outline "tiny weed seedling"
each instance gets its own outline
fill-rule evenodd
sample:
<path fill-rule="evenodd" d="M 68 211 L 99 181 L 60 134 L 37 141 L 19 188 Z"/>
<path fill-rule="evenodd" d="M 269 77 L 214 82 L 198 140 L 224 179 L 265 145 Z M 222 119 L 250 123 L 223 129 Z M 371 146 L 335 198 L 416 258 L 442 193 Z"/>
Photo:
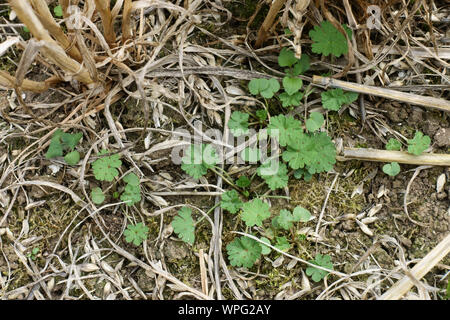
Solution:
<path fill-rule="evenodd" d="M 208 169 L 213 168 L 218 162 L 218 158 L 215 149 L 210 145 L 203 144 L 201 145 L 191 145 L 186 155 L 182 159 L 182 164 L 181 168 L 189 175 L 194 179 L 198 179 L 202 176 L 206 174 Z"/>
<path fill-rule="evenodd" d="M 348 47 L 346 37 L 334 27 L 332 23 L 328 21 L 323 21 L 319 26 L 315 26 L 314 29 L 309 32 L 309 36 L 313 42 L 312 47 L 312 52 L 325 55 L 324 56 L 332 55 L 338 58 L 343 54 L 346 54 L 348 51 Z M 345 25 L 343 25 L 344 30 L 346 31 L 349 38 L 352 36 L 352 31 Z"/>
<path fill-rule="evenodd" d="M 32 260 L 35 261 L 37 259 L 37 255 L 38 255 L 40 251 L 39 247 L 34 247 L 32 250 L 27 256 L 28 257 Z"/>
<path fill-rule="evenodd" d="M 111 182 L 114 178 L 118 176 L 119 174 L 118 168 L 122 165 L 120 158 L 120 154 L 114 154 L 109 156 L 105 156 L 110 153 L 106 150 L 102 150 L 98 155 L 100 158 L 94 161 L 92 165 L 93 170 L 95 178 L 100 181 L 106 181 Z"/>
<path fill-rule="evenodd" d="M 392 162 L 388 164 L 385 164 L 382 169 L 384 173 L 385 173 L 390 176 L 396 176 L 400 171 L 400 167 L 398 163 L 396 162 Z"/>
<path fill-rule="evenodd" d="M 234 136 L 238 137 L 244 134 L 248 133 L 248 128 L 249 124 L 248 123 L 249 115 L 238 111 L 234 111 L 231 115 L 230 119 L 228 123 L 228 126 L 231 132 Z"/>
<path fill-rule="evenodd" d="M 247 237 L 239 237 L 241 238 L 236 238 L 230 243 L 226 246 L 228 257 L 232 266 L 241 267 L 251 268 L 260 256 L 262 252 L 262 246 L 256 241 Z"/>
<path fill-rule="evenodd" d="M 124 177 L 123 181 L 127 183 L 126 184 L 124 191 L 120 197 L 121 200 L 127 202 L 127 206 L 131 206 L 141 201 L 140 182 L 140 181 L 137 175 L 133 173 L 129 173 L 128 175 Z"/>
<path fill-rule="evenodd" d="M 136 246 L 140 246 L 145 239 L 146 241 L 149 229 L 141 222 L 142 223 L 138 223 L 135 225 L 129 224 L 124 232 L 125 240 L 128 243 L 132 243 Z"/>
<path fill-rule="evenodd" d="M 427 149 L 429 148 L 431 141 L 430 137 L 426 135 L 419 131 L 417 131 L 413 139 L 407 139 L 408 145 L 408 153 L 415 155 L 419 155 L 423 153 Z M 386 164 L 382 167 L 383 172 L 390 176 L 396 176 L 400 171 L 400 165 L 396 162 L 391 162 L 393 163 Z M 391 138 L 386 145 L 386 150 L 391 150 L 400 151 L 402 146 L 398 140 Z"/>
<path fill-rule="evenodd" d="M 63 132 L 61 129 L 57 129 L 53 135 L 48 149 L 46 153 L 46 158 L 50 159 L 63 156 L 65 152 L 66 153 L 64 157 L 65 162 L 70 165 L 76 165 L 80 159 L 80 155 L 78 151 L 74 150 L 83 135 L 82 133 L 76 133 L 72 134 Z"/>
<path fill-rule="evenodd" d="M 408 140 L 408 152 L 414 155 L 419 155 L 423 152 L 430 146 L 431 140 L 429 136 L 425 135 L 423 135 L 423 133 L 419 131 L 418 130 L 415 134 L 414 138 Z"/>
<path fill-rule="evenodd" d="M 312 260 L 308 261 L 311 263 L 328 269 L 333 270 L 333 265 L 331 261 L 331 257 L 329 255 L 325 255 L 317 254 L 314 260 Z M 322 280 L 325 276 L 329 274 L 329 272 L 313 267 L 308 267 L 306 270 L 306 274 L 311 277 L 311 278 L 314 282 L 318 282 Z"/>
<path fill-rule="evenodd" d="M 358 96 L 358 93 L 350 92 L 345 92 L 339 88 L 338 89 L 334 89 L 326 91 L 321 93 L 322 104 L 324 108 L 328 110 L 337 111 L 344 105 L 349 104 L 357 100 Z"/>
<path fill-rule="evenodd" d="M 251 227 L 255 225 L 262 226 L 262 221 L 270 217 L 269 205 L 261 200 L 262 199 L 257 198 L 249 202 L 244 203 L 242 206 L 242 210 L 241 219 L 245 222 L 248 227 Z"/>
<path fill-rule="evenodd" d="M 53 10 L 55 17 L 63 17 L 63 11 L 61 5 L 56 5 L 58 6 L 55 6 Z"/>
<path fill-rule="evenodd" d="M 173 219 L 172 224 L 173 229 L 175 233 L 179 236 L 181 240 L 187 243 L 192 245 L 195 240 L 195 223 L 192 217 L 192 213 L 191 209 L 187 207 L 183 207 L 183 208 L 179 210 L 177 216 Z"/>
<path fill-rule="evenodd" d="M 238 191 L 234 190 L 230 190 L 222 194 L 220 205 L 222 209 L 234 214 L 238 212 L 242 207 L 243 203 L 239 197 Z"/>
<path fill-rule="evenodd" d="M 101 188 L 97 187 L 96 187 L 92 189 L 91 194 L 91 198 L 93 202 L 93 203 L 98 205 L 102 203 L 105 199 L 105 196 Z"/>
<path fill-rule="evenodd" d="M 386 145 L 386 150 L 396 151 L 400 151 L 402 146 L 401 142 L 391 137 Z"/>

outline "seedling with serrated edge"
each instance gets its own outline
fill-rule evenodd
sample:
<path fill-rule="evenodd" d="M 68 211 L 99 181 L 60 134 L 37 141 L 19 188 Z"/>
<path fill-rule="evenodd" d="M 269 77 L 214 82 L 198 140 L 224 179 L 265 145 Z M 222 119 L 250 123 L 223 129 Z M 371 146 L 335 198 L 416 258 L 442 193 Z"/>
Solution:
<path fill-rule="evenodd" d="M 46 158 L 49 159 L 63 156 L 65 151 L 67 152 L 64 158 L 67 164 L 72 165 L 76 165 L 80 159 L 80 155 L 78 151 L 74 150 L 83 135 L 82 133 L 76 133 L 72 134 L 63 132 L 61 129 L 57 129 L 54 133 L 51 140 L 50 144 L 46 153 Z"/>

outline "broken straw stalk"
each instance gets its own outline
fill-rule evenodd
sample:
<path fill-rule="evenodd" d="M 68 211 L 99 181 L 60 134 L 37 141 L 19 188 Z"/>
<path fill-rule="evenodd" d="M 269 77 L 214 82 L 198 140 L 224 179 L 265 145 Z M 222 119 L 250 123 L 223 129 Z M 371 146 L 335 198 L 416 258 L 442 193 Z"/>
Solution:
<path fill-rule="evenodd" d="M 414 165 L 422 165 L 445 166 L 450 166 L 450 154 L 442 154 L 426 153 L 419 155 L 412 155 L 406 152 L 400 151 L 381 150 L 368 148 L 344 148 L 343 152 L 343 156 L 336 158 L 341 161 L 352 160 L 387 162 L 395 162 Z"/>
<path fill-rule="evenodd" d="M 450 112 L 450 101 L 443 99 L 403 92 L 400 92 L 395 90 L 372 86 L 363 85 L 355 83 L 314 75 L 312 83 L 334 88 L 340 88 L 347 91 L 357 92 L 358 93 L 372 95 L 411 104 L 437 109 L 444 111 Z"/>

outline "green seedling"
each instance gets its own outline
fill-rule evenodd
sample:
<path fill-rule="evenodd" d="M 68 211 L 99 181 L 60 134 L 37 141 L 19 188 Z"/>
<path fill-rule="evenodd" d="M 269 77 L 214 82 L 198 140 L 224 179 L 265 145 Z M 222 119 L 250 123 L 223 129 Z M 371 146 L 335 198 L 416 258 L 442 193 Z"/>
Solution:
<path fill-rule="evenodd" d="M 276 242 L 275 247 L 280 250 L 284 252 L 290 251 L 289 250 L 291 246 L 286 237 L 284 236 L 280 237 L 276 237 Z"/>
<path fill-rule="evenodd" d="M 318 130 L 321 128 L 325 121 L 323 116 L 321 113 L 317 112 L 313 112 L 310 114 L 310 118 L 307 119 L 305 123 L 306 127 L 306 128 L 309 132 L 313 132 Z"/>
<path fill-rule="evenodd" d="M 240 176 L 235 182 L 238 187 L 243 188 L 247 188 L 251 183 L 250 179 L 247 178 L 249 177 L 242 175 L 244 176 Z"/>
<path fill-rule="evenodd" d="M 59 5 L 58 5 L 54 7 L 53 11 L 55 16 L 58 17 L 62 17 L 63 15 L 63 11 L 61 6 Z"/>
<path fill-rule="evenodd" d="M 256 95 L 260 94 L 263 97 L 268 99 L 273 97 L 275 93 L 279 91 L 280 87 L 280 86 L 279 82 L 274 78 L 270 78 L 272 79 L 252 79 L 249 83 L 248 87 L 251 94 Z"/>
<path fill-rule="evenodd" d="M 282 156 L 283 160 L 289 163 L 289 165 L 292 169 L 307 168 L 310 174 L 318 173 L 331 170 L 336 161 L 336 152 L 335 147 L 329 136 L 324 131 L 316 134 L 310 135 L 299 133 L 293 136 L 291 142 L 283 153 Z"/>
<path fill-rule="evenodd" d="M 60 128 L 54 132 L 49 147 L 46 153 L 46 158 L 49 159 L 63 156 L 64 152 L 67 152 L 64 158 L 67 164 L 72 165 L 76 165 L 80 159 L 80 155 L 78 151 L 74 150 L 83 135 L 82 133 L 76 133 L 72 134 L 63 132 Z"/>
<path fill-rule="evenodd" d="M 269 205 L 261 200 L 258 198 L 243 204 L 242 209 L 241 219 L 245 222 L 247 226 L 251 227 L 255 225 L 262 226 L 262 221 L 270 217 Z"/>
<path fill-rule="evenodd" d="M 251 268 L 260 256 L 262 252 L 262 246 L 256 241 L 247 237 L 239 237 L 241 238 L 236 238 L 230 243 L 226 247 L 231 266 Z"/>
<path fill-rule="evenodd" d="M 271 190 L 274 190 L 286 187 L 288 183 L 288 173 L 287 166 L 283 163 L 277 163 L 270 161 L 272 160 L 268 160 L 262 164 L 257 170 L 257 174 L 262 178 L 263 178 Z"/>
<path fill-rule="evenodd" d="M 141 201 L 140 181 L 137 175 L 133 173 L 129 173 L 128 175 L 124 177 L 124 181 L 128 184 L 125 187 L 124 191 L 120 197 L 121 200 L 127 202 L 127 206 L 131 206 Z"/>
<path fill-rule="evenodd" d="M 385 164 L 382 169 L 384 173 L 385 173 L 390 176 L 396 176 L 400 171 L 400 167 L 398 163 L 396 162 L 392 162 L 388 164 Z"/>
<path fill-rule="evenodd" d="M 400 151 L 402 146 L 401 142 L 391 137 L 386 145 L 386 150 Z"/>
<path fill-rule="evenodd" d="M 40 251 L 41 250 L 37 247 L 33 248 L 32 251 L 26 256 L 28 257 L 34 261 L 37 259 L 37 255 L 38 255 Z"/>
<path fill-rule="evenodd" d="M 106 181 L 111 182 L 114 178 L 118 176 L 119 174 L 118 168 L 122 165 L 120 158 L 120 154 L 114 154 L 109 156 L 105 156 L 110 153 L 106 150 L 103 150 L 98 154 L 99 158 L 93 162 L 92 167 L 94 174 L 95 178 L 100 181 Z"/>
<path fill-rule="evenodd" d="M 184 207 L 179 210 L 177 216 L 173 219 L 172 224 L 173 229 L 180 239 L 185 242 L 192 245 L 195 240 L 195 223 L 192 217 L 192 211 L 189 207 Z"/>
<path fill-rule="evenodd" d="M 261 247 L 261 253 L 262 255 L 266 255 L 270 254 L 271 250 L 271 248 L 267 246 L 260 243 L 259 243 Z M 269 245 L 271 245 L 270 240 L 264 237 L 261 237 L 260 240 Z"/>
<path fill-rule="evenodd" d="M 429 136 L 425 135 L 423 135 L 423 133 L 419 131 L 418 130 L 415 134 L 414 138 L 407 141 L 408 143 L 408 152 L 414 155 L 419 155 L 423 152 L 430 146 L 431 140 Z"/>
<path fill-rule="evenodd" d="M 321 93 L 322 104 L 325 109 L 334 111 L 338 111 L 342 106 L 342 105 L 346 105 L 356 101 L 358 97 L 358 93 L 350 92 L 345 92 L 339 88 L 338 89 L 334 89 L 326 91 Z"/>
<path fill-rule="evenodd" d="M 316 265 L 332 270 L 333 270 L 333 265 L 331 261 L 331 257 L 329 255 L 325 255 L 317 254 L 314 260 L 310 260 L 309 262 Z M 306 270 L 306 274 L 311 277 L 311 279 L 315 282 L 319 282 L 329 274 L 329 272 L 313 267 L 308 267 Z"/>
<path fill-rule="evenodd" d="M 220 206 L 222 209 L 226 210 L 231 213 L 237 213 L 242 207 L 243 203 L 239 197 L 238 191 L 234 190 L 229 190 L 222 194 Z"/>
<path fill-rule="evenodd" d="M 303 169 L 298 169 L 294 171 L 294 177 L 297 179 L 301 179 L 303 176 L 304 181 L 308 182 L 309 181 L 312 179 L 312 174 L 310 174 L 308 170 L 305 168 L 301 168 Z"/>
<path fill-rule="evenodd" d="M 339 58 L 343 54 L 348 53 L 348 47 L 346 38 L 339 30 L 335 28 L 331 22 L 327 21 L 323 21 L 319 26 L 315 26 L 314 29 L 310 30 L 309 35 L 313 42 L 312 47 L 312 52 L 325 55 L 324 56 L 332 55 Z M 344 30 L 346 31 L 349 38 L 351 39 L 352 31 L 345 25 L 343 25 Z"/>
<path fill-rule="evenodd" d="M 132 243 L 137 246 L 141 245 L 143 241 L 147 239 L 147 237 L 149 229 L 142 222 L 135 225 L 129 224 L 124 232 L 125 237 L 125 241 L 128 243 Z"/>
<path fill-rule="evenodd" d="M 231 133 L 236 137 L 238 137 L 244 134 L 247 134 L 249 130 L 248 129 L 249 124 L 248 123 L 249 115 L 238 111 L 234 111 L 231 115 L 231 116 L 228 122 L 228 126 L 230 130 Z"/>
<path fill-rule="evenodd" d="M 303 133 L 301 122 L 295 119 L 291 116 L 278 115 L 271 118 L 268 127 L 268 133 L 272 138 L 276 138 L 281 146 L 285 146 L 289 144 L 293 144 L 298 137 Z"/>
<path fill-rule="evenodd" d="M 210 145 L 203 144 L 201 145 L 191 145 L 186 155 L 182 159 L 182 164 L 181 168 L 189 175 L 195 179 L 199 179 L 199 178 L 207 173 L 207 170 L 215 166 L 219 160 L 217 156 L 214 148 Z"/>
<path fill-rule="evenodd" d="M 102 203 L 105 199 L 105 196 L 101 188 L 97 187 L 96 187 L 92 189 L 91 194 L 91 198 L 93 202 L 93 203 L 98 205 Z"/>

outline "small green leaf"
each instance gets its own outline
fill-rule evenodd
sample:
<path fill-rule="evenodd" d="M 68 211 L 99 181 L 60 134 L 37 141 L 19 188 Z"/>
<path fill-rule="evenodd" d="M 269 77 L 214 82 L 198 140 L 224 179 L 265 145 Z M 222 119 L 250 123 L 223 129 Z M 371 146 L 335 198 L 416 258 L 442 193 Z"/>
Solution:
<path fill-rule="evenodd" d="M 270 78 L 272 79 L 253 79 L 248 83 L 249 90 L 251 94 L 256 95 L 260 94 L 265 98 L 272 98 L 273 96 L 280 88 L 279 82 L 274 78 Z"/>
<path fill-rule="evenodd" d="M 292 213 L 289 210 L 283 209 L 279 212 L 281 213 L 276 217 L 276 222 L 274 226 L 276 225 L 277 228 L 280 228 L 285 230 L 289 230 L 293 225 L 293 217 Z"/>
<path fill-rule="evenodd" d="M 296 222 L 305 222 L 309 221 L 311 217 L 311 213 L 306 209 L 300 206 L 298 206 L 294 209 L 293 214 L 293 220 Z"/>
<path fill-rule="evenodd" d="M 243 203 L 239 197 L 239 196 L 236 190 L 229 190 L 222 194 L 221 201 L 220 205 L 222 209 L 226 210 L 231 213 L 235 213 L 242 207 Z"/>
<path fill-rule="evenodd" d="M 402 146 L 401 142 L 391 137 L 386 145 L 386 150 L 389 150 L 400 151 Z"/>
<path fill-rule="evenodd" d="M 332 270 L 333 270 L 333 265 L 331 261 L 331 257 L 329 255 L 325 255 L 317 254 L 315 258 L 315 260 L 310 260 L 309 262 L 316 265 Z M 322 280 L 325 276 L 329 274 L 329 272 L 313 267 L 308 267 L 306 270 L 306 274 L 311 277 L 314 282 L 318 282 Z"/>
<path fill-rule="evenodd" d="M 260 243 L 259 243 L 262 249 L 261 254 L 266 255 L 270 254 L 271 250 L 271 248 Z M 270 240 L 264 237 L 261 237 L 260 240 L 269 245 L 271 245 Z"/>
<path fill-rule="evenodd" d="M 61 138 L 63 148 L 67 150 L 73 150 L 76 146 L 81 138 L 82 138 L 83 134 L 81 133 L 69 134 L 71 133 L 62 133 Z"/>
<path fill-rule="evenodd" d="M 300 92 L 297 92 L 292 95 L 290 95 L 286 92 L 281 93 L 279 96 L 281 102 L 283 107 L 287 107 L 296 106 L 300 105 L 300 102 L 304 95 L 304 93 L 299 91 Z"/>
<path fill-rule="evenodd" d="M 292 33 L 289 28 L 285 28 L 284 31 L 286 35 L 291 35 Z"/>
<path fill-rule="evenodd" d="M 140 182 L 140 180 L 138 176 L 134 173 L 132 172 L 128 174 L 123 178 L 123 179 L 125 183 L 135 186 L 139 186 Z"/>
<path fill-rule="evenodd" d="M 101 204 L 105 200 L 105 196 L 101 188 L 97 187 L 96 187 L 92 189 L 91 194 L 91 198 L 94 204 Z"/>
<path fill-rule="evenodd" d="M 280 52 L 279 56 L 278 57 L 278 62 L 281 68 L 282 67 L 290 67 L 295 63 L 296 63 L 298 59 L 295 57 L 295 53 L 292 51 L 286 48 L 283 48 Z"/>
<path fill-rule="evenodd" d="M 128 225 L 126 230 L 124 232 L 125 237 L 125 241 L 129 243 L 132 243 L 137 246 L 141 245 L 143 241 L 147 238 L 147 236 L 149 229 L 142 222 L 140 223 L 139 223 L 134 226 L 130 224 Z"/>
<path fill-rule="evenodd" d="M 276 237 L 276 242 L 275 247 L 280 250 L 284 252 L 286 252 L 290 249 L 290 245 L 286 237 L 284 236 L 282 237 Z"/>
<path fill-rule="evenodd" d="M 321 128 L 324 122 L 324 118 L 322 114 L 318 112 L 313 112 L 310 114 L 310 118 L 306 120 L 306 127 L 309 132 L 313 132 Z"/>
<path fill-rule="evenodd" d="M 195 179 L 198 179 L 202 176 L 206 174 L 208 169 L 213 167 L 219 160 L 215 150 L 211 145 L 202 144 L 202 145 L 194 144 L 196 145 L 191 145 L 186 154 L 183 156 L 181 168 L 189 175 Z"/>
<path fill-rule="evenodd" d="M 288 179 L 287 170 L 286 164 L 276 162 L 272 160 L 266 160 L 257 170 L 258 175 L 264 179 L 271 190 L 274 190 L 286 187 L 288 183 Z"/>
<path fill-rule="evenodd" d="M 68 165 L 75 165 L 79 162 L 80 158 L 80 156 L 79 152 L 75 150 L 65 155 L 64 159 Z"/>
<path fill-rule="evenodd" d="M 141 201 L 140 186 L 138 185 L 127 184 L 123 193 L 121 194 L 120 199 L 125 202 L 127 202 L 126 205 L 131 206 Z"/>
<path fill-rule="evenodd" d="M 309 35 L 313 42 L 312 47 L 312 52 L 320 54 L 327 56 L 331 54 L 339 58 L 342 54 L 346 54 L 348 51 L 348 47 L 346 38 L 340 31 L 335 28 L 331 22 L 327 21 L 323 21 L 319 26 L 315 26 L 314 29 L 310 30 Z M 347 26 L 343 25 L 350 39 L 351 37 L 351 30 Z"/>
<path fill-rule="evenodd" d="M 114 178 L 118 176 L 119 173 L 117 169 L 121 166 L 122 163 L 120 159 L 120 154 L 114 154 L 110 156 L 105 156 L 94 161 L 92 165 L 93 172 L 96 179 L 100 181 L 107 181 L 111 182 Z M 103 149 L 99 156 L 105 155 L 108 151 Z"/>
<path fill-rule="evenodd" d="M 261 153 L 259 149 L 257 147 L 253 148 L 247 147 L 241 153 L 241 158 L 245 161 L 252 163 L 255 163 L 259 161 L 260 159 Z"/>
<path fill-rule="evenodd" d="M 251 268 L 260 256 L 262 251 L 262 246 L 256 241 L 247 237 L 239 237 L 241 238 L 236 238 L 230 243 L 226 247 L 231 266 Z"/>
<path fill-rule="evenodd" d="M 430 146 L 431 140 L 429 136 L 425 135 L 423 135 L 423 133 L 419 131 L 417 131 L 413 139 L 409 139 L 408 142 L 408 152 L 415 155 L 419 155 L 424 151 Z"/>
<path fill-rule="evenodd" d="M 29 33 L 30 31 L 28 27 L 24 26 L 23 29 L 24 32 Z"/>
<path fill-rule="evenodd" d="M 260 122 L 261 120 L 261 122 L 266 120 L 268 116 L 268 114 L 266 110 L 264 109 L 260 109 L 255 112 L 256 116 L 256 118 L 257 116 Z"/>
<path fill-rule="evenodd" d="M 242 212 L 241 216 L 242 220 L 246 223 L 246 225 L 250 227 L 255 225 L 262 226 L 262 221 L 270 217 L 269 205 L 258 198 L 257 198 L 249 202 L 244 203 L 242 207 Z"/>
<path fill-rule="evenodd" d="M 63 149 L 60 140 L 60 133 L 62 133 L 62 130 L 58 129 L 54 134 L 52 138 L 48 149 L 46 154 L 46 158 L 49 159 L 62 156 L 63 154 Z"/>
<path fill-rule="evenodd" d="M 244 176 L 240 176 L 236 181 L 236 185 L 239 187 L 243 188 L 247 188 L 251 183 L 251 181 L 247 178 L 249 177 Z"/>
<path fill-rule="evenodd" d="M 390 176 L 396 176 L 400 171 L 400 167 L 398 163 L 396 162 L 392 162 L 388 164 L 385 164 L 382 169 L 384 173 L 385 173 Z"/>
<path fill-rule="evenodd" d="M 299 138 L 300 135 L 302 135 L 303 131 L 300 121 L 296 120 L 291 116 L 284 116 L 282 114 L 271 118 L 270 123 L 268 127 L 268 133 L 272 138 L 276 138 L 279 142 L 281 146 L 285 146 L 292 143 Z"/>
<path fill-rule="evenodd" d="M 183 241 L 192 245 L 195 240 L 195 225 L 194 221 L 191 216 L 192 212 L 190 208 L 184 207 L 178 211 L 178 215 L 174 218 L 172 222 L 172 226 L 174 231 Z"/>
<path fill-rule="evenodd" d="M 301 88 L 303 84 L 302 79 L 296 77 L 292 77 L 286 76 L 283 79 L 283 86 L 285 90 L 288 95 L 292 95 L 299 91 Z"/>
<path fill-rule="evenodd" d="M 310 66 L 310 59 L 308 55 L 302 53 L 301 58 L 294 66 L 293 71 L 293 75 L 296 76 L 300 75 L 309 70 Z"/>
<path fill-rule="evenodd" d="M 249 124 L 248 123 L 249 115 L 238 111 L 234 111 L 231 115 L 231 116 L 228 122 L 228 126 L 232 134 L 236 137 L 238 137 L 249 132 L 248 128 Z"/>
<path fill-rule="evenodd" d="M 349 92 L 345 92 L 339 88 L 337 89 L 329 90 L 321 93 L 322 103 L 323 107 L 328 110 L 337 111 L 341 108 L 341 106 L 345 104 L 349 104 L 355 101 L 358 97 L 358 93 Z"/>
<path fill-rule="evenodd" d="M 273 97 L 274 93 L 278 92 L 280 88 L 280 84 L 279 83 L 275 78 L 270 78 L 272 79 L 266 80 L 269 84 L 268 88 L 265 90 L 261 91 L 261 96 L 268 99 Z"/>
<path fill-rule="evenodd" d="M 304 177 L 304 181 L 308 182 L 309 181 L 312 179 L 312 174 L 305 168 L 301 168 L 294 171 L 294 177 L 297 179 L 302 179 L 300 178 Z"/>
<path fill-rule="evenodd" d="M 62 17 L 63 15 L 63 11 L 61 6 L 59 5 L 53 8 L 55 9 L 53 10 L 56 17 Z"/>

